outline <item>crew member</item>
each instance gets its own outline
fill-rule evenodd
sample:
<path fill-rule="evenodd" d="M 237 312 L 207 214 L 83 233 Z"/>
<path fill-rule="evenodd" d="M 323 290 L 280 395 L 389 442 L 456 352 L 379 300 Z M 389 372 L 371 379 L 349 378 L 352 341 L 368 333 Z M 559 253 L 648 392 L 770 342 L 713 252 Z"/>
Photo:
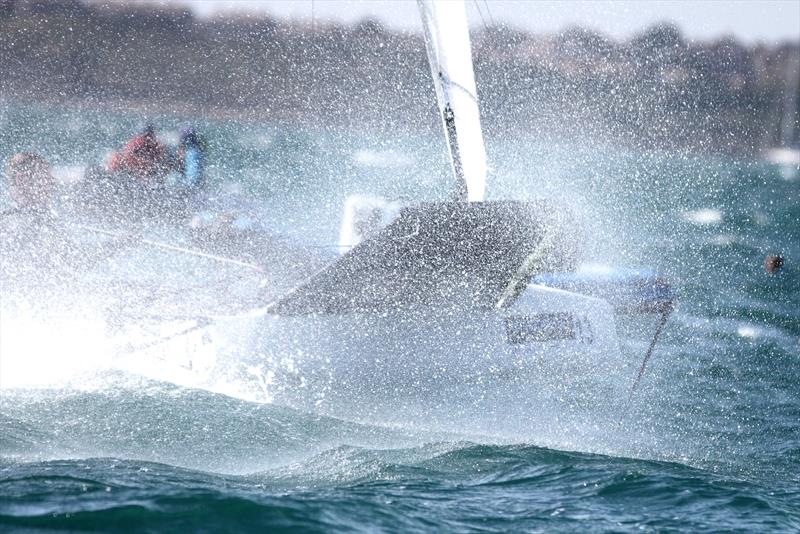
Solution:
<path fill-rule="evenodd" d="M 110 171 L 126 173 L 147 185 L 154 186 L 162 185 L 169 170 L 169 163 L 166 148 L 157 138 L 153 125 L 148 123 L 139 133 L 126 143 L 124 147 L 113 155 L 108 166 Z"/>
<path fill-rule="evenodd" d="M 195 190 L 203 188 L 205 184 L 204 170 L 207 145 L 204 138 L 199 135 L 192 126 L 186 126 L 181 132 L 179 145 L 177 151 L 177 169 L 181 176 L 181 186 L 186 188 Z"/>
<path fill-rule="evenodd" d="M 75 271 L 91 268 L 95 263 L 113 255 L 133 240 L 128 236 L 122 239 L 106 243 L 93 251 L 69 239 L 65 228 L 51 210 L 51 202 L 57 185 L 48 163 L 42 156 L 32 153 L 19 153 L 11 158 L 4 169 L 13 204 L 11 208 L 0 213 L 0 279 L 4 282 L 13 281 L 16 286 L 43 283 L 59 283 Z"/>

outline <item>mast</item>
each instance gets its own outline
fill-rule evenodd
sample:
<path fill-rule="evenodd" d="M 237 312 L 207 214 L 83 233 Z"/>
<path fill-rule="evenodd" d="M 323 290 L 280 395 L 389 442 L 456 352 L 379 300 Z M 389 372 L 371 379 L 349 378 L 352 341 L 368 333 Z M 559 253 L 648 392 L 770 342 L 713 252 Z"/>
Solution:
<path fill-rule="evenodd" d="M 800 88 L 800 53 L 796 54 L 792 54 L 788 60 L 784 93 L 783 110 L 783 115 L 780 134 L 780 146 L 784 148 L 790 148 L 794 146 L 794 142 L 795 130 L 797 122 L 796 118 L 797 110 L 797 95 Z"/>
<path fill-rule="evenodd" d="M 486 177 L 486 155 L 480 123 L 478 104 L 465 6 L 462 1 L 446 0 L 417 0 L 423 23 L 427 53 L 432 74 L 456 183 L 455 199 L 461 201 L 481 201 L 484 197 Z"/>

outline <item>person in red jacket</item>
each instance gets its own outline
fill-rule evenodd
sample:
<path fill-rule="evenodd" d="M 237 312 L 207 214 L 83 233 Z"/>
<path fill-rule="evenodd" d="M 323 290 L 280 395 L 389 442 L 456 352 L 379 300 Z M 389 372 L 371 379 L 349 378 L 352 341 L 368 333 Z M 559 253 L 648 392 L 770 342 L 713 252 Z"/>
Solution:
<path fill-rule="evenodd" d="M 152 124 L 147 124 L 140 133 L 127 142 L 123 149 L 115 153 L 110 160 L 108 168 L 113 172 L 122 172 L 130 175 L 142 182 L 151 185 L 161 185 L 170 168 L 166 148 L 157 138 Z"/>

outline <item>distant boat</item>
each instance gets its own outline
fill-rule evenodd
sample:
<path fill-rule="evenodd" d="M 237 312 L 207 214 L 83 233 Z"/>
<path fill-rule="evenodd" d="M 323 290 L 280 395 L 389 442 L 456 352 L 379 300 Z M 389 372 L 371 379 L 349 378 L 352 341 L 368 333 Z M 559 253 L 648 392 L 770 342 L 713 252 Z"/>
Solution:
<path fill-rule="evenodd" d="M 766 150 L 765 157 L 767 161 L 779 167 L 784 178 L 793 179 L 800 175 L 800 139 L 796 139 L 798 123 L 798 93 L 800 89 L 800 54 L 794 54 L 787 63 L 785 90 L 783 102 L 783 112 L 780 123 L 779 138 L 779 146 Z"/>

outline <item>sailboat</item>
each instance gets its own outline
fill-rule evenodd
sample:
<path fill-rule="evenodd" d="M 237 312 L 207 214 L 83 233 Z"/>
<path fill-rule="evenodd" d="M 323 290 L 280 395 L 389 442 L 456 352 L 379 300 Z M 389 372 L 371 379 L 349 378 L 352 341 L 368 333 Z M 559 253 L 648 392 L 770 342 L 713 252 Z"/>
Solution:
<path fill-rule="evenodd" d="M 785 179 L 792 179 L 800 175 L 800 149 L 795 138 L 797 125 L 797 95 L 800 88 L 800 55 L 794 54 L 787 63 L 785 90 L 783 102 L 783 114 L 780 123 L 779 146 L 767 150 L 765 154 L 767 161 L 777 166 Z"/>
<path fill-rule="evenodd" d="M 547 201 L 485 200 L 486 164 L 465 8 L 462 2 L 419 0 L 428 55 L 455 182 L 450 200 L 403 205 L 369 198 L 351 198 L 341 234 L 348 249 L 336 260 L 268 306 L 259 320 L 258 333 L 264 341 L 253 364 L 262 368 L 271 401 L 302 409 L 354 420 L 447 427 L 453 417 L 493 426 L 502 412 L 505 423 L 525 427 L 546 402 L 577 390 L 610 391 L 630 387 L 637 366 L 623 360 L 616 332 L 615 311 L 664 313 L 672 307 L 672 296 L 667 283 L 654 273 L 637 272 L 585 277 L 578 273 L 579 255 L 568 215 L 558 206 Z"/>
<path fill-rule="evenodd" d="M 159 347 L 159 353 L 173 359 L 175 354 L 187 354 L 176 368 L 176 377 L 189 384 L 198 373 L 229 372 L 232 361 L 248 370 L 267 400 L 297 408 L 352 420 L 447 428 L 456 420 L 475 422 L 490 431 L 499 424 L 526 429 L 548 403 L 568 401 L 589 391 L 610 395 L 629 390 L 638 366 L 623 357 L 616 331 L 615 312 L 662 313 L 665 321 L 673 302 L 668 284 L 655 273 L 616 271 L 607 276 L 583 274 L 570 216 L 561 207 L 547 201 L 485 200 L 486 163 L 465 8 L 462 2 L 419 0 L 427 50 L 455 182 L 450 200 L 404 204 L 356 196 L 348 202 L 341 234 L 345 251 L 339 257 L 265 307 L 235 318 L 216 318 L 211 325 L 174 325 L 179 334 L 187 326 L 191 336 L 173 336 L 187 350 Z M 239 345 L 240 350 L 220 349 Z"/>

